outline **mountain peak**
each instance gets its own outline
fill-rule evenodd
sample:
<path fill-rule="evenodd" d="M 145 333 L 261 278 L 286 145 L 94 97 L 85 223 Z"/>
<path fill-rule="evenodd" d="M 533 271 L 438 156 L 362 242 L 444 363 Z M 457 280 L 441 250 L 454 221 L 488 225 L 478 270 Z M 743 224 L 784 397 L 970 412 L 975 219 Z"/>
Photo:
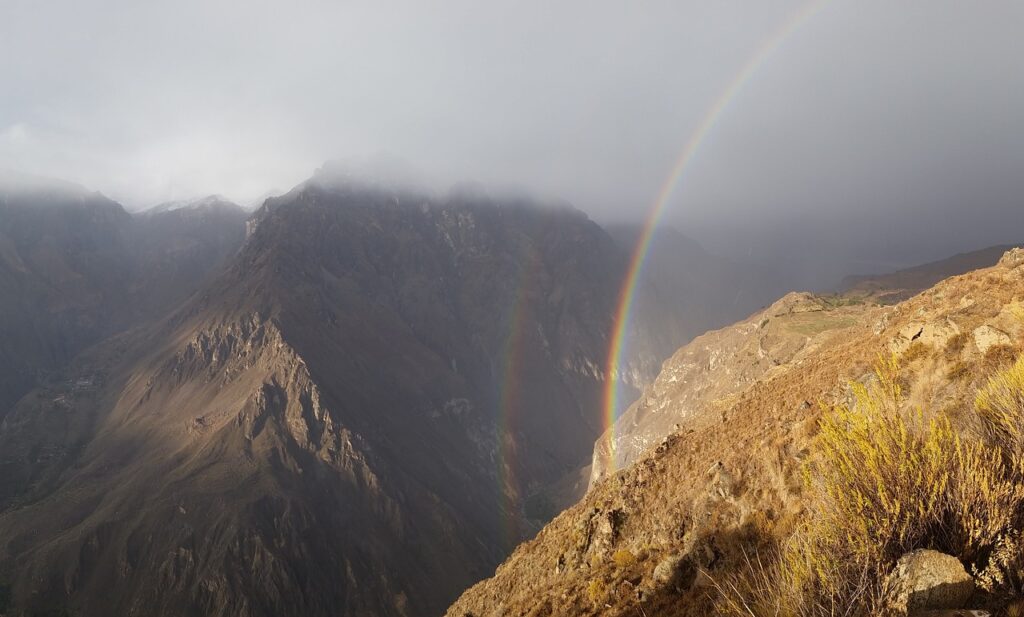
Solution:
<path fill-rule="evenodd" d="M 213 194 L 207 196 L 188 199 L 164 202 L 146 210 L 142 211 L 142 214 L 155 214 L 183 210 L 190 210 L 195 211 L 207 209 L 221 209 L 244 210 L 242 207 L 219 194 Z"/>

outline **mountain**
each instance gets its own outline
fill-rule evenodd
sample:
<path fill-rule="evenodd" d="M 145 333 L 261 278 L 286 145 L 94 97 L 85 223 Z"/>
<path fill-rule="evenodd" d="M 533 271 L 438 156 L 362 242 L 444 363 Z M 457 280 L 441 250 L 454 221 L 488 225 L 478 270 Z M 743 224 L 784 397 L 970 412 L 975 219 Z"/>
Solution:
<path fill-rule="evenodd" d="M 131 291 L 130 303 L 141 315 L 159 315 L 173 309 L 230 260 L 240 248 L 245 238 L 248 213 L 240 206 L 216 195 L 183 203 L 157 205 L 152 209 L 133 215 L 133 225 L 130 243 L 131 257 L 136 274 Z"/>
<path fill-rule="evenodd" d="M 98 194 L 67 184 L 48 183 L 34 178 L 5 178 L 0 187 L 0 297 L 5 298 L 0 304 L 0 416 L 35 383 L 39 375 L 62 365 L 83 349 L 120 328 L 127 318 L 124 300 L 127 296 L 131 268 L 128 245 L 132 219 L 119 205 Z"/>
<path fill-rule="evenodd" d="M 672 414 L 679 425 L 628 467 L 602 476 L 580 503 L 559 515 L 530 541 L 522 544 L 491 578 L 470 588 L 446 613 L 453 617 L 497 615 L 708 615 L 721 608 L 719 588 L 756 567 L 758 560 L 804 525 L 809 491 L 803 477 L 824 408 L 851 400 L 851 383 L 872 384 L 872 364 L 894 353 L 903 367 L 898 381 L 910 407 L 924 406 L 950 414 L 973 409 L 975 395 L 994 369 L 1012 360 L 1024 338 L 1024 323 L 1020 319 L 1019 293 L 1024 280 L 1024 251 L 1015 248 L 995 266 L 945 280 L 927 291 L 896 305 L 831 306 L 834 299 L 791 295 L 765 312 L 764 316 L 705 337 L 708 355 L 700 357 L 695 346 L 677 353 L 646 392 L 633 417 L 656 413 Z M 714 362 L 720 383 L 692 364 Z M 762 348 L 767 370 L 756 360 Z M 702 388 L 715 390 L 700 401 Z M 693 390 L 682 380 L 695 379 Z"/>
<path fill-rule="evenodd" d="M 113 334 L 163 315 L 183 300 L 242 244 L 246 214 L 237 207 L 227 203 L 209 204 L 189 210 L 129 215 L 118 203 L 69 183 L 8 173 L 0 175 L 0 297 L 5 298 L 0 304 L 0 420 L 17 400 L 42 379 L 66 365 L 81 351 Z"/>
<path fill-rule="evenodd" d="M 248 222 L 248 238 L 221 268 L 195 268 L 231 251 L 201 251 L 192 239 L 161 243 L 153 216 L 191 216 L 191 209 L 176 208 L 142 215 L 140 226 L 154 224 L 150 244 L 157 265 L 176 255 L 160 280 L 193 279 L 200 269 L 211 277 L 174 310 L 92 346 L 18 402 L 0 427 L 0 583 L 11 586 L 15 605 L 33 610 L 65 610 L 84 615 L 439 615 L 461 589 L 489 574 L 514 545 L 554 513 L 529 498 L 587 461 L 599 431 L 605 352 L 627 256 L 602 229 L 578 211 L 457 193 L 444 199 L 347 182 L 321 174 L 282 196 L 268 199 Z M 641 387 L 678 341 L 659 334 L 673 323 L 637 327 L 627 371 Z"/>
<path fill-rule="evenodd" d="M 975 251 L 963 253 L 941 260 L 886 274 L 849 276 L 844 278 L 840 285 L 841 293 L 890 304 L 906 299 L 934 285 L 945 278 L 966 273 L 970 271 L 995 265 L 1004 253 L 1012 247 L 1007 245 L 999 245 Z"/>

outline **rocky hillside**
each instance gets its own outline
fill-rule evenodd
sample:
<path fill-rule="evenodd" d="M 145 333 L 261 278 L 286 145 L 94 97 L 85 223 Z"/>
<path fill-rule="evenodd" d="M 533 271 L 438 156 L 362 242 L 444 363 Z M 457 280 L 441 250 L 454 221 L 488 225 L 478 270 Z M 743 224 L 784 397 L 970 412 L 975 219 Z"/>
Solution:
<path fill-rule="evenodd" d="M 874 307 L 861 302 L 852 302 L 836 297 L 820 297 L 805 293 L 791 293 L 747 319 L 725 328 L 704 334 L 678 350 L 664 365 L 659 376 L 595 444 L 592 467 L 591 483 L 615 470 L 627 467 L 685 422 L 697 415 L 718 413 L 725 417 L 738 398 L 754 385 L 790 370 L 809 357 L 849 335 L 849 329 L 857 327 Z"/>
<path fill-rule="evenodd" d="M 625 257 L 604 231 L 577 211 L 462 197 L 440 200 L 318 177 L 267 203 L 252 219 L 243 249 L 190 299 L 155 325 L 124 332 L 78 356 L 71 366 L 20 400 L 0 428 L 0 584 L 11 586 L 16 607 L 90 615 L 396 615 L 439 615 L 461 590 L 488 574 L 520 539 L 553 513 L 527 498 L 588 459 L 597 434 L 604 351 Z M 633 344 L 635 367 L 658 366 L 669 343 L 653 326 Z M 167 244 L 161 251 L 193 253 L 188 242 Z"/>
<path fill-rule="evenodd" d="M 131 216 L 118 203 L 69 183 L 0 175 L 0 309 L 0 419 L 24 393 L 72 360 L 79 352 L 115 333 L 166 314 L 188 296 L 240 246 L 244 235 L 245 212 L 227 202 L 182 212 L 177 211 Z"/>
<path fill-rule="evenodd" d="M 1019 316 L 1024 277 L 1024 251 L 1014 249 L 994 267 L 951 278 L 901 304 L 776 313 L 787 305 L 806 308 L 821 301 L 808 297 L 791 297 L 760 321 L 754 321 L 736 331 L 717 335 L 733 342 L 721 356 L 713 352 L 718 372 L 733 380 L 752 375 L 747 386 L 716 386 L 715 404 L 694 405 L 684 389 L 671 388 L 672 375 L 695 380 L 700 373 L 690 366 L 696 350 L 683 351 L 667 362 L 661 378 L 645 392 L 643 408 L 661 413 L 681 411 L 677 429 L 626 469 L 606 475 L 594 485 L 582 502 L 558 516 L 531 541 L 520 546 L 492 577 L 468 590 L 446 613 L 451 616 L 532 615 L 707 615 L 719 594 L 713 584 L 747 568 L 747 558 L 793 531 L 804 503 L 800 470 L 817 427 L 822 405 L 848 400 L 851 382 L 868 382 L 878 355 L 897 354 L 903 366 L 903 388 L 911 402 L 950 412 L 972 408 L 975 392 L 994 367 L 1003 366 L 1019 352 L 1024 330 Z M 786 362 L 763 371 L 754 360 L 773 321 L 809 320 L 796 328 L 828 333 L 794 341 L 803 342 L 795 353 L 784 345 Z"/>

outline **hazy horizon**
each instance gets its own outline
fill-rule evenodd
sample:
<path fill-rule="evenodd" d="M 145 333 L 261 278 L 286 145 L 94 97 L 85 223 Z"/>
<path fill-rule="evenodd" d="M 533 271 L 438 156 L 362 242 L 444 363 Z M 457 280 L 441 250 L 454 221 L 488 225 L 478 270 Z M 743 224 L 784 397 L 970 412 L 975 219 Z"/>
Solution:
<path fill-rule="evenodd" d="M 229 2 L 63 2 L 9 2 L 0 9 L 0 51 L 13 60 L 0 68 L 9 93 L 0 104 L 0 167 L 77 182 L 134 210 L 215 193 L 247 205 L 270 192 L 287 191 L 329 160 L 440 189 L 467 181 L 571 203 L 599 222 L 639 222 L 646 217 L 693 135 L 704 135 L 665 207 L 665 222 L 716 250 L 792 261 L 794 247 L 807 247 L 801 258 L 898 266 L 1024 238 L 1024 121 L 1024 71 L 1019 63 L 1024 6 L 1007 1 L 965 6 L 958 3 L 804 2 L 738 3 L 654 2 L 638 10 L 611 3 L 445 3 L 441 5 L 304 2 L 284 8 L 260 1 L 241 11 Z"/>

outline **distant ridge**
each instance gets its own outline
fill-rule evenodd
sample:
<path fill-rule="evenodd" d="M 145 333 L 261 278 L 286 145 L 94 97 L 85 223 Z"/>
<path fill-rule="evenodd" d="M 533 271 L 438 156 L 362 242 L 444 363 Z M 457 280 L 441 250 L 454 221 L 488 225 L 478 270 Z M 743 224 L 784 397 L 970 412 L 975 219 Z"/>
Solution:
<path fill-rule="evenodd" d="M 846 294 L 864 296 L 880 303 L 890 304 L 904 300 L 934 285 L 944 279 L 979 269 L 994 266 L 1005 252 L 1015 245 L 998 245 L 978 250 L 961 253 L 948 258 L 897 271 L 892 273 L 876 275 L 856 275 L 844 277 L 840 285 L 839 292 Z"/>

